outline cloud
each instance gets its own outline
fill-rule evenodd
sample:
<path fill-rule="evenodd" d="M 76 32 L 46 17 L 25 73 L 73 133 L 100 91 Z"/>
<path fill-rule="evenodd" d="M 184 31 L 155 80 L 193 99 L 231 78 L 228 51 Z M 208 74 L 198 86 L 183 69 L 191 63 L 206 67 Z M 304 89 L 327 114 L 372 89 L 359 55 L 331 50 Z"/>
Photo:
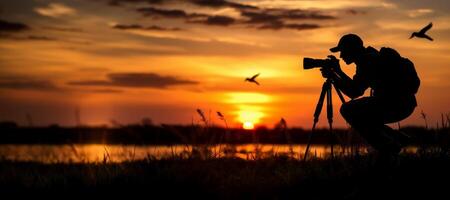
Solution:
<path fill-rule="evenodd" d="M 294 9 L 296 10 L 276 9 L 266 9 L 268 10 L 248 11 L 242 11 L 240 14 L 248 19 L 244 23 L 248 24 L 251 27 L 255 27 L 259 29 L 271 29 L 275 30 L 286 29 L 303 30 L 320 28 L 321 26 L 317 24 L 303 23 L 286 23 L 286 21 L 298 20 L 311 19 L 319 20 L 328 19 L 336 19 L 333 16 L 325 15 L 315 12 L 307 12 L 302 10 Z"/>
<path fill-rule="evenodd" d="M 211 15 L 196 13 L 188 13 L 183 10 L 175 9 L 163 9 L 151 7 L 144 8 L 140 8 L 136 10 L 141 13 L 147 17 L 151 17 L 157 19 L 161 17 L 168 18 L 176 18 L 183 19 L 189 23 L 197 23 L 209 25 L 213 25 L 226 26 L 230 25 L 236 22 L 234 18 L 226 16 L 215 15 Z"/>
<path fill-rule="evenodd" d="M 108 80 L 95 80 L 77 81 L 67 82 L 71 85 L 86 86 L 113 86 L 124 87 L 147 88 L 157 88 L 162 89 L 166 88 L 170 86 L 179 85 L 195 84 L 199 83 L 195 81 L 185 80 L 170 76 L 163 76 L 153 73 L 111 73 L 107 75 Z"/>
<path fill-rule="evenodd" d="M 223 7 L 229 7 L 234 8 L 239 10 L 252 9 L 259 9 L 259 8 L 255 6 L 238 3 L 226 1 L 224 0 L 189 0 L 189 2 L 199 6 L 214 7 L 212 8 Z"/>
<path fill-rule="evenodd" d="M 167 0 L 109 0 L 108 3 L 109 5 L 114 6 L 123 6 L 124 3 L 140 3 L 157 4 L 161 4 L 165 2 L 167 2 Z"/>
<path fill-rule="evenodd" d="M 239 11 L 244 12 L 258 12 L 262 13 L 271 14 L 278 18 L 293 19 L 335 19 L 334 16 L 322 14 L 316 11 L 303 10 L 299 9 L 275 8 L 263 8 L 256 6 L 223 0 L 114 0 L 109 3 L 114 2 L 113 5 L 122 5 L 122 3 L 147 3 L 151 5 L 157 4 L 161 5 L 169 2 L 176 3 L 185 3 L 187 2 L 199 6 L 204 7 L 217 8 L 226 7 L 233 8 Z M 189 16 L 185 11 L 181 10 L 177 10 L 177 13 L 173 12 L 176 10 L 166 10 L 174 13 L 158 13 L 169 17 L 178 14 L 176 17 L 184 17 Z M 158 9 L 156 10 L 162 11 L 162 9 Z"/>
<path fill-rule="evenodd" d="M 122 90 L 110 89 L 96 89 L 92 90 L 88 90 L 84 92 L 97 93 L 123 93 L 123 91 Z"/>
<path fill-rule="evenodd" d="M 29 90 L 50 91 L 57 91 L 61 89 L 58 87 L 52 82 L 48 80 L 19 80 L 15 79 L 13 80 L 0 80 L 0 88 L 7 89 Z"/>
<path fill-rule="evenodd" d="M 295 9 L 292 10 L 280 9 L 246 10 L 242 10 L 241 13 L 242 19 L 237 19 L 226 16 L 201 14 L 199 13 L 187 13 L 186 11 L 177 9 L 165 9 L 150 7 L 138 8 L 137 11 L 147 17 L 151 17 L 155 19 L 162 18 L 174 18 L 183 19 L 189 23 L 196 23 L 208 25 L 224 26 L 239 25 L 245 24 L 248 27 L 262 29 L 271 29 L 275 30 L 286 29 L 303 30 L 320 28 L 321 26 L 317 24 L 288 22 L 285 21 L 306 20 L 320 20 L 337 19 L 334 16 L 322 14 L 317 12 L 312 12 Z M 128 28 L 143 29 L 142 25 L 133 25 L 131 26 L 127 26 L 121 27 L 124 29 Z"/>
<path fill-rule="evenodd" d="M 7 75 L 3 75 L 5 76 L 0 76 L 0 89 L 24 90 L 38 91 L 47 92 L 66 92 L 99 93 L 121 93 L 125 91 L 116 89 L 106 88 L 84 89 L 76 89 L 58 86 L 54 82 L 50 80 L 40 79 L 33 79 L 29 77 L 25 76 Z"/>
<path fill-rule="evenodd" d="M 59 39 L 55 38 L 46 36 L 35 35 L 21 36 L 16 36 L 9 34 L 0 34 L 0 38 L 3 39 L 8 39 L 20 41 L 56 41 Z"/>
<path fill-rule="evenodd" d="M 191 22 L 196 23 L 200 23 L 208 25 L 209 25 L 228 26 L 233 24 L 237 21 L 234 18 L 225 16 L 208 16 L 207 18 L 198 20 L 191 21 Z"/>
<path fill-rule="evenodd" d="M 49 41 L 55 41 L 59 39 L 57 39 L 52 37 L 44 36 L 30 35 L 22 39 L 29 40 L 34 40 Z"/>
<path fill-rule="evenodd" d="M 0 19 L 0 32 L 18 32 L 23 31 L 31 29 L 30 28 L 28 25 L 22 23 L 16 22 L 10 22 Z"/>
<path fill-rule="evenodd" d="M 278 11 L 280 16 L 283 14 L 288 15 L 292 15 L 295 19 L 296 14 L 300 14 L 299 17 L 303 18 L 306 13 L 312 14 L 307 18 L 316 17 L 316 19 L 322 18 L 327 19 L 335 18 L 327 15 L 322 15 L 314 11 L 310 11 L 297 9 L 277 8 L 271 8 L 275 5 L 269 5 L 270 8 L 266 8 L 260 7 L 253 5 L 236 2 L 229 1 L 225 0 L 109 0 L 108 3 L 110 5 L 118 6 L 122 6 L 125 4 L 142 4 L 144 3 L 152 5 L 158 5 L 162 6 L 165 5 L 169 5 L 169 3 L 175 4 L 188 3 L 201 7 L 207 7 L 216 9 L 219 8 L 231 8 L 235 9 L 239 11 L 256 11 L 269 12 Z M 273 0 L 274 4 L 281 4 L 278 2 Z M 273 2 L 271 1 L 267 1 L 263 3 Z M 282 1 L 285 3 L 288 1 Z M 297 4 L 294 1 L 293 4 Z M 258 4 L 261 5 L 261 3 Z"/>
<path fill-rule="evenodd" d="M 160 5 L 157 7 L 145 7 L 137 8 L 136 11 L 146 17 L 150 17 L 156 20 L 161 18 L 176 19 L 181 19 L 188 23 L 193 23 L 217 26 L 233 26 L 246 25 L 245 27 L 261 29 L 266 29 L 279 30 L 284 29 L 303 30 L 321 28 L 320 24 L 299 22 L 301 20 L 332 20 L 337 19 L 337 17 L 314 10 L 293 9 L 285 8 L 264 8 L 252 5 L 222 0 L 160 0 L 156 1 L 136 0 L 115 0 L 108 2 L 113 5 L 122 5 L 126 3 Z M 190 13 L 184 10 L 178 9 L 170 9 L 169 6 L 178 3 L 186 3 L 186 2 L 197 6 L 217 9 L 222 7 L 235 9 L 239 13 L 241 17 L 236 17 L 198 13 L 194 12 Z M 143 27 L 136 26 L 135 28 L 143 29 Z M 170 2 L 174 4 L 169 4 Z M 356 13 L 355 11 L 351 13 Z"/>
<path fill-rule="evenodd" d="M 180 28 L 168 28 L 154 25 L 145 27 L 141 25 L 137 24 L 123 25 L 125 24 L 117 24 L 113 26 L 113 28 L 123 30 L 146 30 L 163 31 L 178 31 L 183 30 Z"/>
<path fill-rule="evenodd" d="M 191 19 L 201 17 L 205 17 L 208 15 L 192 13 L 194 14 L 189 14 L 182 10 L 176 9 L 163 9 L 152 7 L 145 7 L 143 8 L 139 8 L 135 10 L 147 17 L 151 17 L 156 18 L 160 17 L 171 18 L 176 18 Z"/>
<path fill-rule="evenodd" d="M 38 14 L 49 17 L 57 18 L 62 16 L 75 15 L 77 11 L 73 8 L 72 8 L 60 3 L 51 3 L 46 7 L 39 7 L 34 9 Z"/>
<path fill-rule="evenodd" d="M 423 8 L 421 9 L 417 9 L 408 11 L 407 13 L 409 17 L 413 18 L 420 17 L 425 15 L 430 14 L 434 12 L 435 11 L 431 9 L 427 9 Z"/>
<path fill-rule="evenodd" d="M 322 13 L 308 11 L 297 9 L 290 10 L 288 9 L 263 9 L 265 10 L 247 11 L 241 11 L 241 15 L 248 18 L 247 23 L 271 23 L 276 21 L 289 20 L 321 20 L 336 19 L 336 17 L 330 15 L 320 14 Z"/>
<path fill-rule="evenodd" d="M 345 13 L 350 15 L 354 15 L 367 14 L 367 12 L 365 11 L 361 11 L 353 9 L 347 9 L 349 10 L 345 10 Z"/>
<path fill-rule="evenodd" d="M 57 31 L 66 32 L 83 32 L 83 30 L 79 28 L 75 28 L 61 27 L 45 26 L 42 28 L 49 30 Z"/>
<path fill-rule="evenodd" d="M 124 6 L 124 4 L 133 4 L 144 3 L 152 5 L 160 5 L 170 3 L 190 3 L 198 6 L 205 7 L 219 8 L 220 7 L 229 7 L 237 9 L 258 9 L 258 7 L 253 6 L 239 3 L 222 0 L 109 0 L 107 4 L 114 6 Z"/>

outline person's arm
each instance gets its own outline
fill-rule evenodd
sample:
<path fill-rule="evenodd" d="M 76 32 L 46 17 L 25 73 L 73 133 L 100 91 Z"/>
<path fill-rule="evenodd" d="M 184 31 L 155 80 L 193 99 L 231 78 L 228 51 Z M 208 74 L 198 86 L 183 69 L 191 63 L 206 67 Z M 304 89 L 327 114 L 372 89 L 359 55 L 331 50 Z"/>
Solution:
<path fill-rule="evenodd" d="M 343 93 L 352 99 L 362 96 L 367 88 L 369 87 L 367 83 L 360 73 L 359 75 L 358 71 L 357 71 L 352 80 L 349 76 L 347 76 L 339 67 L 339 70 L 336 70 L 336 77 L 332 79 L 336 87 L 340 89 Z"/>
<path fill-rule="evenodd" d="M 322 76 L 326 78 L 331 78 L 336 87 L 340 89 L 344 94 L 353 99 L 363 95 L 365 90 L 369 87 L 362 74 L 362 73 L 357 70 L 356 73 L 352 79 L 343 72 L 340 67 L 339 63 L 336 58 L 337 63 L 336 61 L 333 66 L 329 68 L 321 68 Z"/>

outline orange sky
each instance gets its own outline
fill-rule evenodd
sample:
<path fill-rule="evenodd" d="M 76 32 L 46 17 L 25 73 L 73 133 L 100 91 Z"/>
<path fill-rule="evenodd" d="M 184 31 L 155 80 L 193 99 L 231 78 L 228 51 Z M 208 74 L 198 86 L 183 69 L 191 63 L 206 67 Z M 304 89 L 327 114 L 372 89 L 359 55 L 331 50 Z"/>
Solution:
<path fill-rule="evenodd" d="M 313 112 L 323 81 L 318 69 L 304 70 L 301 62 L 304 57 L 324 58 L 330 54 L 329 48 L 335 46 L 340 37 L 347 33 L 355 33 L 361 36 L 365 43 L 376 48 L 387 46 L 397 49 L 401 54 L 414 62 L 422 82 L 418 95 L 418 106 L 415 112 L 401 124 L 425 125 L 420 112 L 425 112 L 431 125 L 439 121 L 441 113 L 450 113 L 450 14 L 450 3 L 444 0 L 436 1 L 389 1 L 385 0 L 335 1 L 321 0 L 317 1 L 257 0 L 235 1 L 155 0 L 151 1 L 103 0 L 19 0 L 17 1 L 0 1 L 0 120 L 12 120 L 24 125 L 28 124 L 27 115 L 31 116 L 33 124 L 42 125 L 57 123 L 64 125 L 75 125 L 77 109 L 80 114 L 81 124 L 109 124 L 113 121 L 124 124 L 138 122 L 145 117 L 152 119 L 155 124 L 164 123 L 184 124 L 199 123 L 200 119 L 196 112 L 197 108 L 202 109 L 215 124 L 224 125 L 215 112 L 222 112 L 231 126 L 238 126 L 246 120 L 271 127 L 283 117 L 290 126 L 311 127 Z M 408 39 L 411 33 L 419 30 L 431 21 L 434 25 L 428 34 L 436 40 L 432 42 L 422 39 Z M 336 95 L 334 99 L 335 121 L 337 127 L 347 127 L 338 112 L 340 103 Z M 257 73 L 262 74 L 257 78 L 261 86 L 243 81 Z M 341 62 L 342 68 L 351 76 L 354 72 L 354 65 L 348 66 Z M 321 116 L 320 126 L 326 126 L 325 111 Z"/>

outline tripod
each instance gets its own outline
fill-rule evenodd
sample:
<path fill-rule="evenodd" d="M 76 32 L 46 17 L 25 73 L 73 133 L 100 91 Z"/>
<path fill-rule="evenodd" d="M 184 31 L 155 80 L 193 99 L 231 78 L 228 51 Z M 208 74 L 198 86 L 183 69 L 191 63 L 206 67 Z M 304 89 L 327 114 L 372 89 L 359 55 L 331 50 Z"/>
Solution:
<path fill-rule="evenodd" d="M 345 103 L 345 100 L 340 90 L 335 86 L 330 78 L 327 78 L 325 82 L 323 84 L 321 93 L 317 104 L 315 109 L 314 116 L 314 121 L 313 125 L 312 130 L 308 138 L 308 141 L 306 149 L 304 155 L 304 160 L 306 161 L 307 156 L 311 144 L 312 136 L 315 130 L 317 122 L 319 121 L 319 117 L 323 106 L 323 103 L 326 96 L 327 100 L 327 102 L 326 100 L 327 106 L 327 117 L 329 125 L 330 133 L 333 137 L 333 125 L 332 127 L 333 119 L 333 115 L 332 94 L 332 87 L 333 85 L 342 103 Z M 331 142 L 331 156 L 334 157 L 333 148 L 334 142 Z"/>

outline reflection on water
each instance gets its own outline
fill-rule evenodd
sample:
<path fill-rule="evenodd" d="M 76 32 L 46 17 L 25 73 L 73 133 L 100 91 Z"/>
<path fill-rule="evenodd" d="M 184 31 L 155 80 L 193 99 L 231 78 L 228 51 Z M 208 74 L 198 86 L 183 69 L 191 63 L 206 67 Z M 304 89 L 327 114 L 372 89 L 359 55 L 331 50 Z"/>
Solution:
<path fill-rule="evenodd" d="M 81 144 L 75 145 L 0 145 L 0 158 L 4 160 L 25 161 L 34 161 L 46 163 L 52 163 L 61 162 L 65 163 L 72 162 L 100 162 L 104 161 L 113 162 L 119 162 L 137 160 L 150 158 L 155 159 L 179 157 L 187 157 L 198 154 L 203 156 L 216 157 L 233 156 L 245 159 L 255 159 L 267 157 L 275 155 L 283 155 L 290 156 L 297 159 L 302 158 L 307 145 L 278 145 L 262 144 L 225 145 L 225 144 L 209 146 L 174 145 L 170 146 L 154 145 L 143 146 L 129 145 L 114 145 L 92 144 L 85 145 Z M 310 155 L 319 158 L 324 158 L 330 155 L 331 149 L 329 145 L 312 145 L 310 149 Z M 334 153 L 348 155 L 357 152 L 364 154 L 367 153 L 367 149 L 363 147 L 342 149 L 334 145 Z M 412 147 L 405 150 L 409 152 L 415 152 L 416 148 Z"/>

